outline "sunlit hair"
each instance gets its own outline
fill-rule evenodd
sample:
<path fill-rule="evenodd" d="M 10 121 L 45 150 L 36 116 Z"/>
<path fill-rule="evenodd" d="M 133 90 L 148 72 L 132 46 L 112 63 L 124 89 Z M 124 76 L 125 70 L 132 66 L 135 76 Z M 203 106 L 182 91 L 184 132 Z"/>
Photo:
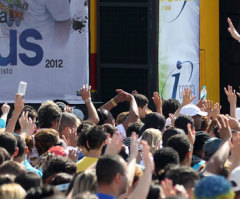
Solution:
<path fill-rule="evenodd" d="M 75 179 L 73 186 L 72 192 L 72 196 L 74 196 L 81 193 L 85 191 L 89 191 L 91 193 L 96 193 L 97 191 L 97 179 L 95 170 L 88 170 L 78 175 Z"/>
<path fill-rule="evenodd" d="M 118 125 L 124 122 L 125 121 L 129 114 L 129 112 L 123 112 L 119 114 L 118 115 L 116 119 L 116 125 Z"/>
<path fill-rule="evenodd" d="M 33 139 L 35 139 L 35 146 L 37 149 L 39 155 L 41 155 L 49 150 L 51 147 L 56 145 L 58 141 L 59 137 L 59 133 L 56 130 L 52 129 L 42 129 L 36 134 L 35 135 Z"/>
<path fill-rule="evenodd" d="M 152 128 L 148 128 L 150 129 L 147 129 L 143 132 L 142 137 L 141 139 L 146 141 L 150 147 L 150 151 L 153 153 L 160 147 L 161 137 L 162 139 L 161 131 L 157 129 Z"/>
<path fill-rule="evenodd" d="M 24 199 L 26 195 L 26 191 L 18 184 L 14 183 L 9 183 L 11 184 L 5 184 L 1 186 L 0 187 L 0 199 Z"/>

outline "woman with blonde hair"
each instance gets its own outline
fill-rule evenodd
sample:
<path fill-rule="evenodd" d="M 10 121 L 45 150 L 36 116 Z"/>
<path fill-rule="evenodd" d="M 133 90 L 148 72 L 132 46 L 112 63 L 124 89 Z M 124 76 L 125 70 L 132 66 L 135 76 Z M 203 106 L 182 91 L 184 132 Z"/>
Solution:
<path fill-rule="evenodd" d="M 10 184 L 5 184 L 1 186 L 0 187 L 0 199 L 24 199 L 26 195 L 26 191 L 18 184 L 14 183 L 8 183 Z"/>
<path fill-rule="evenodd" d="M 86 170 L 86 171 L 80 174 L 75 178 L 72 190 L 72 197 L 76 196 L 77 195 L 86 191 L 89 191 L 91 193 L 96 193 L 97 191 L 97 179 L 96 175 L 95 170 Z"/>
<path fill-rule="evenodd" d="M 148 144 L 150 146 L 150 150 L 153 155 L 154 153 L 154 152 L 160 148 L 161 144 L 162 135 L 160 130 L 152 128 L 149 128 L 144 131 L 142 135 L 141 140 L 145 140 Z"/>

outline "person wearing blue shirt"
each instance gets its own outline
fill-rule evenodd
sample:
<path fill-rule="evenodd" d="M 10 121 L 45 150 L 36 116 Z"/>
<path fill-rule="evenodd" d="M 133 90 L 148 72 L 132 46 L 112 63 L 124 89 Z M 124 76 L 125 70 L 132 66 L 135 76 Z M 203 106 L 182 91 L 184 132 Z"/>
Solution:
<path fill-rule="evenodd" d="M 18 154 L 14 157 L 14 161 L 18 162 L 24 165 L 25 169 L 29 171 L 31 171 L 37 174 L 38 174 L 41 178 L 43 174 L 42 173 L 40 170 L 36 169 L 30 164 L 26 158 L 26 153 L 27 149 L 25 141 L 23 137 L 19 135 L 14 134 L 15 138 L 16 136 L 18 150 Z"/>
<path fill-rule="evenodd" d="M 98 193 L 96 193 L 99 199 L 113 199 L 118 198 L 118 197 L 126 192 L 128 183 L 128 179 L 126 174 L 127 170 L 127 163 L 118 155 L 105 155 L 100 157 L 97 163 L 96 168 L 96 172 L 98 184 Z"/>

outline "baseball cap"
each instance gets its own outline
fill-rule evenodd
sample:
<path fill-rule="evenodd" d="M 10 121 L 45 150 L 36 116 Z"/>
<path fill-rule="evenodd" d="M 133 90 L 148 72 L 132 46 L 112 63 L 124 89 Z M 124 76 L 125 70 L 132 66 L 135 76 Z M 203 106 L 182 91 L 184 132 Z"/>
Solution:
<path fill-rule="evenodd" d="M 73 114 L 78 117 L 81 121 L 84 120 L 84 116 L 85 117 L 83 112 L 81 112 L 83 111 L 77 108 L 73 108 Z"/>
<path fill-rule="evenodd" d="M 231 182 L 233 189 L 235 192 L 240 191 L 240 166 L 239 166 L 235 168 L 231 173 L 229 177 L 229 181 Z"/>
<path fill-rule="evenodd" d="M 56 103 L 61 110 L 64 111 L 67 107 L 67 105 L 65 103 L 61 102 L 56 102 Z"/>
<path fill-rule="evenodd" d="M 55 146 L 51 147 L 48 151 L 48 152 L 52 152 L 54 155 L 67 156 L 67 154 L 65 148 L 64 148 L 60 146 Z"/>
<path fill-rule="evenodd" d="M 209 139 L 205 142 L 204 147 L 203 145 L 205 155 L 209 157 L 205 157 L 209 159 L 218 149 L 219 148 L 221 143 L 221 139 L 217 138 L 211 138 Z"/>
<path fill-rule="evenodd" d="M 201 111 L 201 109 L 195 105 L 193 104 L 189 104 L 185 106 L 180 110 L 180 114 L 182 114 L 186 115 L 191 116 L 191 117 L 196 115 L 207 116 L 208 114 L 207 112 Z"/>

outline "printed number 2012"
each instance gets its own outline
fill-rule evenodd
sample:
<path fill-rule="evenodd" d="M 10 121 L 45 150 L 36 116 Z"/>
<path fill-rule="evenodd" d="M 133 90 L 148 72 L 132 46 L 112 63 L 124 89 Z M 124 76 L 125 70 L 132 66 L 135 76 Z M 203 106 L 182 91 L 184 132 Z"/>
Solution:
<path fill-rule="evenodd" d="M 46 68 L 63 68 L 63 60 L 61 59 L 55 59 L 57 60 L 50 59 L 52 60 L 48 59 L 46 61 Z"/>

